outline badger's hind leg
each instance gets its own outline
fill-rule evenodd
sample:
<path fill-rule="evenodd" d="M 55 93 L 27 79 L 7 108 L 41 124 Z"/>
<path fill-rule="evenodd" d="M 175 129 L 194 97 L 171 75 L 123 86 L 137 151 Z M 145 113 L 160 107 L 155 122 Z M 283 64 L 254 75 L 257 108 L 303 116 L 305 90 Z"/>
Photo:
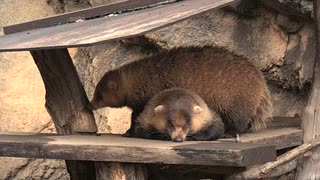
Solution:
<path fill-rule="evenodd" d="M 236 134 L 241 134 L 246 132 L 250 129 L 252 120 L 253 120 L 252 116 L 250 113 L 246 113 L 246 111 L 241 111 L 243 112 L 237 111 L 233 111 L 235 112 L 229 112 L 222 115 L 225 125 L 225 129 L 226 129 L 223 137 L 226 138 L 234 138 L 238 135 Z"/>
<path fill-rule="evenodd" d="M 207 127 L 202 131 L 199 132 L 195 134 L 191 134 L 187 136 L 186 140 L 197 141 L 204 141 L 215 140 L 221 138 L 223 135 L 225 130 L 223 121 L 220 119 L 216 119 L 218 120 L 215 120 Z"/>

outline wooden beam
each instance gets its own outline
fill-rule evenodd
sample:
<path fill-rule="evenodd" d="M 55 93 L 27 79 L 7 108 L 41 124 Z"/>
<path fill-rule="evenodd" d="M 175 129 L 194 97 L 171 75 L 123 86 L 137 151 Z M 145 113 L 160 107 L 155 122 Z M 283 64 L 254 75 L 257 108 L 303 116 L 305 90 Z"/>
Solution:
<path fill-rule="evenodd" d="M 21 157 L 38 158 L 61 159 L 74 160 L 97 161 L 137 163 L 150 163 L 173 164 L 199 165 L 222 166 L 228 166 L 243 167 L 262 163 L 275 160 L 276 158 L 276 152 L 274 145 L 263 145 L 246 143 L 218 142 L 202 142 L 192 141 L 180 143 L 176 143 L 168 141 L 162 141 L 133 138 L 128 138 L 117 135 L 103 135 L 99 136 L 81 135 L 45 135 L 41 134 L 31 135 L 12 135 L 2 134 L 0 137 L 0 155 L 8 157 Z"/>
<path fill-rule="evenodd" d="M 316 57 L 314 65 L 313 83 L 312 84 L 311 91 L 307 105 L 303 114 L 304 141 L 310 141 L 315 138 L 320 136 L 320 110 L 319 112 L 320 106 L 320 0 L 313 0 L 314 9 L 314 13 L 316 38 Z M 320 163 L 319 159 L 320 155 L 320 147 L 316 148 L 310 156 L 306 156 L 298 172 L 297 179 L 319 179 L 320 177 L 319 171 L 320 167 Z"/>
<path fill-rule="evenodd" d="M 208 11 L 214 9 L 220 8 L 231 4 L 237 2 L 237 0 L 183 0 L 163 6 L 141 10 L 134 12 L 106 18 L 105 17 L 88 20 L 83 22 L 64 24 L 51 27 L 43 28 L 7 35 L 0 37 L 0 51 L 12 51 L 33 50 L 42 49 L 63 48 L 76 47 L 90 45 L 108 41 L 112 41 L 137 36 L 171 25 L 175 23 L 194 16 Z"/>
<path fill-rule="evenodd" d="M 3 27 L 4 34 L 11 34 L 24 31 L 52 26 L 58 25 L 75 22 L 75 21 L 80 19 L 84 20 L 86 19 L 93 18 L 120 11 L 122 11 L 134 8 L 142 7 L 158 3 L 165 1 L 166 0 L 122 0 L 122 1 L 94 7 L 80 10 L 76 11 L 48 17 L 41 19 L 36 20 Z"/>

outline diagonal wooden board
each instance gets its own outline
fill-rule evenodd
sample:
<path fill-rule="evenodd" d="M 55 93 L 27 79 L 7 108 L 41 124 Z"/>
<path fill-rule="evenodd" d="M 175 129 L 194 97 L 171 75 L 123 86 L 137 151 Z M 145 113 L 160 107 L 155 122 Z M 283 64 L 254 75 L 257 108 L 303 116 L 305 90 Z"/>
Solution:
<path fill-rule="evenodd" d="M 83 9 L 62 14 L 63 15 L 57 15 L 51 16 L 36 20 L 7 26 L 3 27 L 4 34 L 10 34 L 29 30 L 34 29 L 47 27 L 74 22 L 77 20 L 93 18 L 113 13 L 117 11 L 122 11 L 130 9 L 135 8 L 153 5 L 163 2 L 165 3 L 165 0 L 118 0 L 117 2 L 113 2 L 108 4 L 85 9 Z"/>
<path fill-rule="evenodd" d="M 82 22 L 65 24 L 49 27 L 31 30 L 7 35 L 0 37 L 0 51 L 13 51 L 32 50 L 57 48 L 76 47 L 95 44 L 103 42 L 121 39 L 136 36 L 161 28 L 165 27 L 193 16 L 207 11 L 229 5 L 238 1 L 236 0 L 184 0 L 157 7 L 150 8 L 116 16 L 99 18 L 88 20 Z"/>
<path fill-rule="evenodd" d="M 0 156 L 11 157 L 41 158 L 75 160 L 104 161 L 118 162 L 137 163 L 179 164 L 192 165 L 226 166 L 243 167 L 276 160 L 276 153 L 275 146 L 271 145 L 252 144 L 248 143 L 216 142 L 189 142 L 177 143 L 166 141 L 162 141 L 120 137 L 119 135 L 103 135 L 99 136 L 81 135 L 68 135 L 16 133 L 18 134 L 6 133 L 0 133 Z"/>

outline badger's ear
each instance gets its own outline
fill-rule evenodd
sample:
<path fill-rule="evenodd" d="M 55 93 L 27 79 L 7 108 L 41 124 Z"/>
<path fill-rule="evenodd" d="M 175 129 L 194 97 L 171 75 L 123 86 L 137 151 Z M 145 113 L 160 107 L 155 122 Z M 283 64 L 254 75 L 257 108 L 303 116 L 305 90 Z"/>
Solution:
<path fill-rule="evenodd" d="M 107 83 L 108 87 L 109 89 L 110 87 L 110 89 L 115 91 L 118 90 L 118 83 L 115 81 L 111 80 Z"/>
<path fill-rule="evenodd" d="M 154 111 L 157 113 L 162 112 L 164 110 L 164 106 L 162 105 L 158 105 L 158 106 L 154 108 Z"/>
<path fill-rule="evenodd" d="M 199 113 L 204 110 L 199 106 L 195 106 L 194 105 L 193 110 L 195 113 Z"/>

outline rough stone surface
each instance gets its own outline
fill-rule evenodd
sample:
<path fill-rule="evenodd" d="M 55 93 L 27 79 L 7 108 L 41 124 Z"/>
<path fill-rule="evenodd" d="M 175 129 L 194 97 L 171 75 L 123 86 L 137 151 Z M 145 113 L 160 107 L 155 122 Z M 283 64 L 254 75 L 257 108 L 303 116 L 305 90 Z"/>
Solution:
<path fill-rule="evenodd" d="M 11 52 L 9 53 L 0 53 L 0 131 L 31 132 L 54 132 L 54 126 L 44 106 L 45 102 L 45 89 L 39 72 L 29 52 Z M 0 160 L 0 179 L 48 179 L 52 180 L 65 179 L 70 179 L 65 167 L 64 161 L 50 160 L 38 160 L 18 158 L 2 158 Z M 29 0 L 5 0 L 0 3 L 0 27 L 16 23 L 28 21 L 55 14 L 55 10 L 44 0 L 37 1 Z M 1 27 L 0 35 L 4 34 Z"/>
<path fill-rule="evenodd" d="M 284 14 L 289 15 L 294 17 L 303 18 L 313 18 L 313 1 L 311 0 L 262 0 L 262 3 Z"/>
<path fill-rule="evenodd" d="M 293 18 L 291 18 L 287 16 L 280 14 L 278 14 L 276 18 L 276 20 L 279 26 L 285 31 L 289 33 L 295 33 L 299 31 L 303 26 L 303 23 L 297 21 Z"/>

